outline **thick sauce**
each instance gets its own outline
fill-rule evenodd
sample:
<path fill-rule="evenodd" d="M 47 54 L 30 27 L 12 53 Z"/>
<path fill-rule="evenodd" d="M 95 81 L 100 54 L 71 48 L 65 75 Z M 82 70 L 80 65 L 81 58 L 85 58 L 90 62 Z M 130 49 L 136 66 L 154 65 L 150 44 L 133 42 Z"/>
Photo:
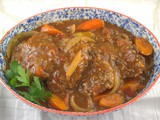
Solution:
<path fill-rule="evenodd" d="M 41 28 L 41 27 L 35 30 L 39 32 L 28 39 L 20 43 L 15 48 L 13 52 L 10 60 L 17 60 L 25 69 L 27 68 L 31 71 L 32 75 L 36 75 L 41 78 L 45 84 L 47 89 L 56 95 L 63 99 L 67 99 L 67 103 L 66 103 L 69 107 L 68 111 L 83 111 L 83 109 L 87 111 L 95 111 L 109 108 L 115 106 L 108 106 L 103 103 L 103 101 L 112 100 L 113 98 L 113 102 L 117 97 L 117 104 L 114 105 L 119 105 L 118 102 L 121 101 L 120 104 L 125 102 L 136 96 L 136 94 L 144 88 L 148 80 L 151 70 L 152 65 L 150 65 L 153 60 L 153 55 L 147 56 L 142 55 L 137 48 L 134 43 L 135 36 L 129 32 L 121 28 L 109 23 L 104 23 L 106 24 L 102 28 L 93 30 L 85 31 L 80 31 L 74 30 L 74 25 L 77 26 L 87 20 L 70 20 L 68 21 L 59 22 L 48 24 L 56 28 L 65 34 L 61 35 L 54 35 L 48 34 L 44 32 L 40 32 Z M 72 63 L 74 60 L 78 63 L 73 72 L 68 78 L 66 74 L 73 64 Z M 73 104 L 72 99 L 74 95 L 74 101 L 81 109 L 75 109 L 72 104 Z M 107 98 L 107 94 L 111 94 Z M 77 62 L 75 59 L 77 58 Z"/>

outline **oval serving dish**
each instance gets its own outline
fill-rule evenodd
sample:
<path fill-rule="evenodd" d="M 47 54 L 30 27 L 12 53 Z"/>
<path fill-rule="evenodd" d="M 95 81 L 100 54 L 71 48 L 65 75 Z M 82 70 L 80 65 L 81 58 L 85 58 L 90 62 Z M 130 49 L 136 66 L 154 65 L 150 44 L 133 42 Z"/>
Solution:
<path fill-rule="evenodd" d="M 72 8 L 63 8 L 52 10 L 35 15 L 21 22 L 7 32 L 4 36 L 1 41 L 1 50 L 2 48 L 0 55 L 0 75 L 1 79 L 0 80 L 3 85 L 18 98 L 29 105 L 44 111 L 61 114 L 70 115 L 84 116 L 101 114 L 110 112 L 121 109 L 122 108 L 134 102 L 140 98 L 148 92 L 156 82 L 160 76 L 160 44 L 154 35 L 144 26 L 138 22 L 131 18 L 120 13 L 104 9 L 96 8 L 78 7 L 74 7 Z M 6 63 L 4 57 L 6 53 L 6 49 L 8 44 L 13 37 L 19 33 L 29 31 L 34 29 L 40 26 L 45 23 L 49 23 L 54 22 L 65 20 L 80 19 L 92 19 L 94 18 L 98 18 L 116 25 L 121 27 L 129 31 L 136 36 L 146 38 L 152 45 L 154 49 L 154 65 L 152 69 L 152 73 L 148 82 L 145 88 L 135 97 L 129 101 L 123 104 L 109 109 L 97 111 L 95 112 L 78 112 L 62 111 L 37 105 L 27 100 L 17 93 L 15 89 L 13 89 L 9 86 L 8 81 L 5 77 L 4 75 L 4 71 Z"/>

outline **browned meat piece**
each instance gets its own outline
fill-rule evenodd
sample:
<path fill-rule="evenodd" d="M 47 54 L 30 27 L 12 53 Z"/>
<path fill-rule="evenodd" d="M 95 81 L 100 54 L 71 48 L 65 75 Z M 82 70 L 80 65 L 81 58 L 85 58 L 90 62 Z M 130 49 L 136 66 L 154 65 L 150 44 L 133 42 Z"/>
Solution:
<path fill-rule="evenodd" d="M 115 61 L 117 57 L 119 52 L 117 48 L 112 44 L 109 42 L 105 42 L 97 44 L 96 49 L 95 47 L 93 51 L 95 51 L 93 53 L 96 58 L 98 57 L 98 56 L 102 58 L 108 62 L 110 62 L 110 65 L 112 61 L 113 63 Z"/>
<path fill-rule="evenodd" d="M 113 31 L 113 30 L 108 28 L 104 28 L 102 31 L 102 34 L 106 36 L 100 36 L 96 39 L 100 39 L 101 42 L 96 45 L 99 46 L 94 49 L 94 53 L 95 53 L 98 59 L 99 57 L 103 58 L 110 63 L 113 67 L 116 66 L 117 66 L 118 69 L 120 74 L 123 79 L 131 77 L 136 77 L 138 76 L 144 71 L 145 67 L 145 59 L 141 54 L 140 56 L 139 52 L 130 39 L 134 39 L 133 36 L 129 36 L 126 34 L 121 33 L 117 31 Z M 109 38 L 111 37 L 112 39 Z M 103 37 L 103 41 L 102 39 Z"/>
<path fill-rule="evenodd" d="M 36 75 L 42 78 L 43 79 L 49 78 L 54 69 L 55 63 L 58 64 L 59 64 L 58 54 L 58 50 L 57 48 L 52 41 L 52 37 L 46 34 L 42 33 L 38 33 L 30 38 L 28 40 L 24 41 L 17 46 L 13 52 L 12 56 L 12 60 L 18 60 L 21 65 L 26 69 L 29 69 L 32 75 Z"/>
<path fill-rule="evenodd" d="M 48 87 L 52 92 L 56 93 L 61 92 L 63 94 L 67 93 L 65 92 L 76 87 L 76 85 L 77 81 L 81 79 L 82 74 L 88 66 L 90 59 L 91 61 L 91 56 L 89 54 L 91 50 L 91 46 L 94 44 L 90 44 L 90 47 L 88 43 L 81 42 L 72 47 L 66 54 L 64 51 L 64 56 L 67 56 L 68 59 L 65 60 L 61 65 L 62 66 L 57 67 L 55 72 L 53 72 L 53 74 L 52 79 L 47 81 Z M 71 76 L 72 77 L 67 78 L 66 75 L 66 73 L 69 67 L 76 55 L 81 49 L 82 54 L 82 58 L 83 58 Z"/>
<path fill-rule="evenodd" d="M 85 74 L 86 75 L 82 78 L 85 78 L 81 81 L 82 83 L 80 87 L 79 86 L 79 91 L 83 94 L 88 94 L 94 96 L 95 96 L 103 92 L 108 89 L 111 89 L 114 85 L 114 72 L 112 68 L 109 63 L 103 60 L 97 60 L 96 58 L 91 66 L 91 68 L 89 72 Z"/>
<path fill-rule="evenodd" d="M 51 78 L 47 80 L 47 86 L 50 91 L 56 94 L 57 94 L 61 93 L 61 97 L 64 97 L 65 96 L 68 89 L 68 86 L 70 82 L 66 79 L 66 74 L 64 70 L 62 65 L 60 65 L 60 68 L 55 68 L 58 69 L 54 71 Z"/>
<path fill-rule="evenodd" d="M 69 70 L 68 69 L 68 68 L 78 52 L 80 49 L 82 52 L 82 58 L 83 58 L 81 62 L 80 62 L 78 66 L 70 78 L 68 78 L 70 82 L 70 85 L 68 85 L 72 88 L 74 87 L 78 79 L 79 81 L 80 77 L 81 79 L 82 73 L 85 69 L 86 68 L 88 67 L 88 63 L 91 59 L 91 55 L 90 57 L 89 53 L 91 50 L 91 46 L 88 45 L 90 44 L 81 43 L 79 44 L 77 44 L 74 48 L 69 51 L 70 59 L 71 60 L 66 61 L 65 66 L 65 71 Z"/>
<path fill-rule="evenodd" d="M 122 35 L 124 36 L 120 37 L 112 43 L 108 41 L 109 42 L 104 42 L 98 43 L 96 47 L 93 48 L 93 53 L 96 57 L 97 59 L 102 58 L 106 61 L 110 63 L 112 67 L 117 66 L 118 70 L 120 74 L 123 79 L 131 77 L 136 77 L 142 73 L 144 71 L 145 67 L 145 58 L 141 55 L 139 53 L 135 46 L 133 45 L 132 41 L 128 40 L 130 39 L 126 37 L 128 36 Z M 124 38 L 125 37 L 127 38 Z"/>
<path fill-rule="evenodd" d="M 116 59 L 117 51 L 114 47 L 110 42 L 105 42 L 101 43 L 97 43 L 96 45 L 92 46 L 91 57 L 92 55 L 92 60 L 91 60 L 87 70 L 84 73 L 80 81 L 79 86 L 80 84 L 79 91 L 83 94 L 89 94 L 93 96 L 95 96 L 103 92 L 108 89 L 111 89 L 114 85 L 114 71 L 111 66 L 110 61 L 112 59 Z"/>
<path fill-rule="evenodd" d="M 137 53 L 139 53 L 136 48 L 133 44 L 132 42 L 127 39 L 118 39 L 116 42 L 116 44 L 119 49 L 119 56 L 116 61 L 117 66 L 120 72 L 122 78 L 135 77 L 136 77 L 142 73 L 144 71 L 145 67 L 145 58 L 141 55 Z"/>
<path fill-rule="evenodd" d="M 95 40 L 98 42 L 96 43 L 107 42 L 113 43 L 114 41 L 112 39 L 112 35 L 113 37 L 114 33 L 113 29 L 111 29 L 104 27 L 101 31 L 97 31 L 100 33 L 98 35 L 96 32 Z"/>

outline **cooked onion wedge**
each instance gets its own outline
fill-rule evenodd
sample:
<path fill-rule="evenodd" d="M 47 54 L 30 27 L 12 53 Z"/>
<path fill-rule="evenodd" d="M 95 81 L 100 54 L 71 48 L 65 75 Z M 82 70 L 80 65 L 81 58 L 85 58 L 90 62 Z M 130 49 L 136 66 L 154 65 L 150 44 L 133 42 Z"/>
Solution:
<path fill-rule="evenodd" d="M 67 27 L 67 29 L 70 31 L 68 32 L 74 33 L 76 28 L 75 24 L 72 25 Z"/>
<path fill-rule="evenodd" d="M 94 39 L 93 39 L 89 37 L 75 37 L 71 39 L 67 44 L 66 48 L 63 50 L 66 52 L 74 46 L 81 41 L 91 42 L 95 42 Z"/>
<path fill-rule="evenodd" d="M 87 100 L 88 100 L 88 105 L 86 109 L 84 108 L 79 107 L 75 102 L 74 98 L 74 94 L 72 97 L 71 95 L 70 102 L 71 106 L 75 111 L 84 112 L 91 111 L 93 107 L 93 103 L 91 97 L 89 96 Z"/>
<path fill-rule="evenodd" d="M 75 37 L 86 37 L 95 38 L 95 34 L 89 31 L 85 31 L 87 32 L 77 32 L 72 35 Z"/>
<path fill-rule="evenodd" d="M 118 90 L 119 87 L 121 83 L 120 78 L 118 74 L 119 73 L 115 71 L 114 73 L 115 75 L 115 84 L 113 88 L 109 93 L 113 93 Z"/>

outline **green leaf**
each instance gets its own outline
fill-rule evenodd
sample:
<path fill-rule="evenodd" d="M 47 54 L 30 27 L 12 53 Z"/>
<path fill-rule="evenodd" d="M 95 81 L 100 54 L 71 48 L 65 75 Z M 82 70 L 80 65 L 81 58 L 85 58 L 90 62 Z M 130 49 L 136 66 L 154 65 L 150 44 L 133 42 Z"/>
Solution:
<path fill-rule="evenodd" d="M 34 81 L 36 87 L 41 90 L 42 88 L 39 78 L 36 76 L 33 77 Z"/>
<path fill-rule="evenodd" d="M 22 91 L 24 92 L 20 91 L 17 91 L 22 95 L 26 98 L 26 99 L 31 100 L 31 97 L 29 93 Z"/>
<path fill-rule="evenodd" d="M 16 76 L 17 80 L 23 83 L 27 83 L 26 79 L 22 77 L 18 76 Z"/>
<path fill-rule="evenodd" d="M 23 86 L 21 85 L 27 86 L 30 86 L 30 81 L 29 77 L 30 73 L 28 69 L 26 72 L 26 74 L 24 68 L 23 67 L 19 65 L 18 68 L 18 72 L 19 76 L 16 76 L 17 80 L 23 83 L 23 84 L 20 85 Z"/>
<path fill-rule="evenodd" d="M 11 79 L 9 83 L 12 87 L 16 87 L 17 81 L 17 79 L 15 77 Z"/>
<path fill-rule="evenodd" d="M 30 86 L 26 83 L 20 83 L 22 84 L 19 83 L 14 86 L 16 87 L 27 87 Z"/>
<path fill-rule="evenodd" d="M 5 73 L 6 78 L 9 80 L 11 80 L 14 76 L 13 72 L 11 70 L 7 70 Z"/>
<path fill-rule="evenodd" d="M 21 77 L 25 79 L 25 82 L 26 80 L 27 82 L 26 77 L 25 71 L 22 66 L 18 66 L 18 73 Z"/>
<path fill-rule="evenodd" d="M 15 76 L 18 75 L 18 65 L 19 67 L 18 61 L 12 61 L 10 64 L 10 68 L 11 70 Z"/>
<path fill-rule="evenodd" d="M 41 93 L 38 92 L 40 91 L 37 87 L 33 86 L 33 83 L 30 88 L 30 94 L 33 95 L 37 96 Z"/>
<path fill-rule="evenodd" d="M 45 102 L 51 95 L 52 94 L 44 89 L 46 88 L 42 87 L 40 90 L 37 86 L 34 85 L 37 83 L 33 82 L 30 88 L 30 92 L 29 92 L 31 96 L 34 96 L 34 99 L 44 101 Z"/>
<path fill-rule="evenodd" d="M 28 87 L 29 92 L 22 91 L 18 91 L 19 93 L 27 99 L 35 103 L 40 105 L 40 100 L 45 102 L 52 94 L 50 92 L 46 91 L 43 84 L 36 75 L 35 77 L 34 75 L 32 83 L 30 86 L 30 72 L 27 68 L 26 72 L 23 67 L 19 64 L 18 63 L 17 61 L 12 61 L 10 64 L 10 69 L 5 72 L 6 78 L 9 79 L 10 79 L 10 85 L 13 87 Z"/>
<path fill-rule="evenodd" d="M 33 96 L 29 93 L 20 91 L 18 92 L 28 100 L 33 102 L 39 105 L 40 105 L 39 101 L 38 100 L 33 97 L 35 96 Z"/>
<path fill-rule="evenodd" d="M 45 101 L 50 97 L 53 95 L 48 91 L 45 91 L 44 94 L 44 96 L 41 100 Z"/>
<path fill-rule="evenodd" d="M 23 92 L 20 91 L 18 92 L 28 100 L 33 102 L 39 105 L 40 105 L 39 101 L 36 97 L 35 99 L 35 96 L 30 94 L 31 93 Z"/>

